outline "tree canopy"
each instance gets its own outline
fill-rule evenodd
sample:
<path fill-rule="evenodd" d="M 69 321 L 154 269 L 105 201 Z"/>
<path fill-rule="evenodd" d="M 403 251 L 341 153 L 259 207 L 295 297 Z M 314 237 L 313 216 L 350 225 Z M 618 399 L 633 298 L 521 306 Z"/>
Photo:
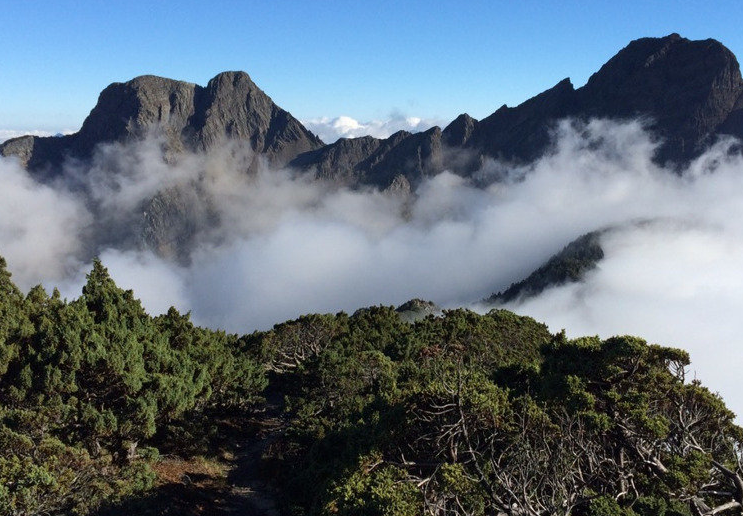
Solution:
<path fill-rule="evenodd" d="M 84 512 L 104 499 L 111 500 L 151 486 L 153 476 L 144 459 L 153 454 L 152 448 L 138 448 L 172 425 L 216 406 L 232 405 L 246 407 L 256 402 L 266 383 L 263 367 L 242 349 L 237 336 L 195 327 L 186 316 L 172 309 L 166 314 L 155 318 L 148 315 L 132 292 L 118 288 L 101 262 L 96 261 L 79 298 L 69 302 L 62 300 L 56 291 L 50 297 L 41 286 L 33 288 L 24 298 L 12 283 L 5 268 L 0 269 L 0 358 L 0 484 L 0 514 L 45 514 L 56 511 Z"/>
<path fill-rule="evenodd" d="M 153 488 L 158 448 L 183 449 L 213 432 L 212 421 L 249 414 L 260 423 L 268 398 L 279 401 L 283 421 L 260 459 L 265 482 L 276 490 L 283 514 L 333 515 L 688 516 L 743 513 L 743 433 L 721 399 L 697 381 L 686 381 L 687 352 L 655 345 L 633 336 L 568 338 L 531 319 L 498 309 L 482 315 L 460 308 L 410 323 L 391 307 L 369 307 L 351 314 L 311 314 L 276 325 L 272 330 L 240 336 L 198 327 L 174 308 L 153 318 L 131 292 L 119 288 L 99 261 L 95 262 L 80 296 L 70 302 L 37 286 L 23 296 L 0 260 L 0 513 L 14 515 L 89 514 L 105 504 L 141 496 Z"/>

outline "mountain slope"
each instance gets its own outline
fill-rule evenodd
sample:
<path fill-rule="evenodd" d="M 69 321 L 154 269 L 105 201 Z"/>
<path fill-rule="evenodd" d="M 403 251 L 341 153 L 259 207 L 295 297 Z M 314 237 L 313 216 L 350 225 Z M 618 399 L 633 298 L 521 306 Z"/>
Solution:
<path fill-rule="evenodd" d="M 604 252 L 599 240 L 608 230 L 600 230 L 585 234 L 570 243 L 563 249 L 523 280 L 512 284 L 505 290 L 494 294 L 484 301 L 489 304 L 499 304 L 521 299 L 533 297 L 538 295 L 548 288 L 582 280 L 586 273 L 595 268 L 604 257 Z"/>
<path fill-rule="evenodd" d="M 164 137 L 167 152 L 176 152 L 184 150 L 208 150 L 229 138 L 249 142 L 253 150 L 275 165 L 282 165 L 298 154 L 321 147 L 321 140 L 302 126 L 292 115 L 278 106 L 243 72 L 224 72 L 216 76 L 204 87 L 186 82 L 147 75 L 138 77 L 125 83 L 113 83 L 102 91 L 97 103 L 77 133 L 61 137 L 44 137 L 26 136 L 10 140 L 0 146 L 0 154 L 18 156 L 23 164 L 33 171 L 56 170 L 66 157 L 82 159 L 89 157 L 98 143 L 123 142 L 141 138 L 153 131 Z"/>
<path fill-rule="evenodd" d="M 115 83 L 106 88 L 78 133 L 61 137 L 24 136 L 0 144 L 0 154 L 17 156 L 32 171 L 55 170 L 66 157 L 87 158 L 98 143 L 133 140 L 155 130 L 164 135 L 168 152 L 209 149 L 228 138 L 249 142 L 253 150 L 274 165 L 289 164 L 303 170 L 312 170 L 319 177 L 351 185 L 362 183 L 386 187 L 400 174 L 412 183 L 446 168 L 465 175 L 475 171 L 486 157 L 521 162 L 536 159 L 549 148 L 554 122 L 565 117 L 644 118 L 650 131 L 663 140 L 656 157 L 659 162 L 681 163 L 697 155 L 720 134 L 743 136 L 743 82 L 736 57 L 716 40 L 692 41 L 673 34 L 662 38 L 644 38 L 633 41 L 594 73 L 585 86 L 575 89 L 569 79 L 515 107 L 503 106 L 480 122 L 463 114 L 445 128 L 413 134 L 401 131 L 384 140 L 370 137 L 343 139 L 326 146 L 290 114 L 277 106 L 244 72 L 226 72 L 218 75 L 205 86 L 151 76 L 141 76 L 125 83 Z"/>
<path fill-rule="evenodd" d="M 484 159 L 493 158 L 519 162 L 531 161 L 544 153 L 550 147 L 552 127 L 557 120 L 569 117 L 584 119 L 595 117 L 621 119 L 640 117 L 646 120 L 648 129 L 663 142 L 656 156 L 658 163 L 681 163 L 698 155 L 720 134 L 743 136 L 743 84 L 737 59 L 727 48 L 715 40 L 693 41 L 672 34 L 662 38 L 644 38 L 633 41 L 593 74 L 585 86 L 575 89 L 569 79 L 562 80 L 552 88 L 514 107 L 503 106 L 480 122 L 463 113 L 440 133 L 432 133 L 430 147 L 442 150 L 428 157 L 411 144 L 407 156 L 397 156 L 398 171 L 413 180 L 420 175 L 420 170 L 439 171 L 446 168 L 462 174 L 469 174 L 478 168 Z M 373 157 L 375 163 L 381 162 L 380 149 L 405 148 L 399 133 L 377 143 L 373 150 L 356 143 L 357 139 L 338 142 L 318 151 L 299 156 L 292 164 L 308 169 L 313 168 L 320 172 L 337 166 L 339 159 L 329 159 L 330 155 L 342 157 L 343 170 L 357 172 L 361 180 L 370 178 L 373 184 L 384 183 L 390 175 L 376 173 L 366 164 Z M 417 135 L 406 135 L 404 139 L 414 139 Z"/>

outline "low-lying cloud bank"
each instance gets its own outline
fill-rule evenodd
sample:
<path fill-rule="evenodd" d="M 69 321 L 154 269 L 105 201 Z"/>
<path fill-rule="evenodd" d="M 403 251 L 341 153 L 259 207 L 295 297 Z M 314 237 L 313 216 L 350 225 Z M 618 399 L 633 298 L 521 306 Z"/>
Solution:
<path fill-rule="evenodd" d="M 687 349 L 691 353 L 692 365 L 687 378 L 699 378 L 705 384 L 720 392 L 738 415 L 743 414 L 743 397 L 740 393 L 740 371 L 743 366 L 743 275 L 743 237 L 740 233 L 740 212 L 729 213 L 731 221 L 667 220 L 611 232 L 601 241 L 607 256 L 584 282 L 551 289 L 536 298 L 506 307 L 548 322 L 553 329 L 566 328 L 571 336 L 599 334 L 605 336 L 620 334 L 637 334 L 650 341 Z"/>
<path fill-rule="evenodd" d="M 67 297 L 77 296 L 94 248 L 120 285 L 134 290 L 152 312 L 163 312 L 171 305 L 191 312 L 198 323 L 245 333 L 304 313 L 349 310 L 372 304 L 395 304 L 419 296 L 449 307 L 467 305 L 524 277 L 578 235 L 610 225 L 619 227 L 602 239 L 606 257 L 582 283 L 553 288 L 534 299 L 508 307 L 547 322 L 554 331 L 565 328 L 569 335 L 631 333 L 662 344 L 685 348 L 692 353 L 693 369 L 706 384 L 720 391 L 734 410 L 743 414 L 743 398 L 735 388 L 743 355 L 743 207 L 743 159 L 728 153 L 728 142 L 720 142 L 678 175 L 651 162 L 655 144 L 638 122 L 594 121 L 588 124 L 562 123 L 556 130 L 554 151 L 529 166 L 514 167 L 501 163 L 486 163 L 477 178 L 499 177 L 484 189 L 448 172 L 424 181 L 408 199 L 371 190 L 353 191 L 316 182 L 287 170 L 264 170 L 248 178 L 243 171 L 250 155 L 233 145 L 207 155 L 186 156 L 173 165 L 162 160 L 157 142 L 102 147 L 92 165 L 67 171 L 74 180 L 52 186 L 35 183 L 13 160 L 0 159 L 0 253 L 6 257 L 15 280 L 26 289 L 37 282 L 59 286 Z M 181 191 L 192 228 L 188 261 L 165 258 L 143 249 L 135 237 L 114 245 L 102 238 L 101 225 L 112 230 L 138 224 L 147 200 L 160 190 Z"/>

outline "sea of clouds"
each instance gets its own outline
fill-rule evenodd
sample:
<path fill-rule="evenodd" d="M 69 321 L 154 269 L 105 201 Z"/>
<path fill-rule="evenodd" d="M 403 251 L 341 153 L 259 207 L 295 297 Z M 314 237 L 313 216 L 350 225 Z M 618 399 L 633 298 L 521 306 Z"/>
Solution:
<path fill-rule="evenodd" d="M 409 197 L 367 189 L 349 190 L 320 182 L 291 170 L 264 169 L 250 176 L 244 172 L 252 156 L 236 143 L 205 154 L 184 155 L 174 163 L 164 160 L 157 140 L 101 146 L 91 163 L 69 165 L 61 180 L 40 185 L 12 159 L 0 158 L 0 252 L 7 260 L 14 279 L 24 290 L 39 282 L 58 287 L 67 298 L 78 296 L 93 254 L 99 255 L 119 285 L 133 290 L 151 312 L 160 313 L 172 305 L 191 314 L 197 323 L 245 333 L 309 312 L 350 311 L 373 304 L 397 304 L 419 296 L 446 307 L 469 306 L 523 278 L 575 238 L 589 231 L 612 226 L 602 239 L 606 258 L 581 282 L 549 289 L 536 298 L 514 302 L 507 307 L 547 323 L 554 332 L 564 328 L 569 336 L 635 334 L 657 343 L 689 349 L 693 362 L 689 373 L 721 393 L 735 411 L 743 414 L 743 399 L 737 386 L 743 350 L 743 160 L 729 151 L 732 142 L 721 141 L 681 171 L 662 168 L 651 160 L 657 145 L 639 122 L 595 120 L 585 124 L 566 121 L 556 127 L 554 148 L 538 161 L 521 166 L 489 161 L 477 175 L 477 184 L 446 171 L 421 183 Z M 186 197 L 194 233 L 185 257 L 167 258 L 143 247 L 135 238 L 111 239 L 112 231 L 124 231 L 141 220 L 143 203 L 162 190 L 179 191 Z"/>

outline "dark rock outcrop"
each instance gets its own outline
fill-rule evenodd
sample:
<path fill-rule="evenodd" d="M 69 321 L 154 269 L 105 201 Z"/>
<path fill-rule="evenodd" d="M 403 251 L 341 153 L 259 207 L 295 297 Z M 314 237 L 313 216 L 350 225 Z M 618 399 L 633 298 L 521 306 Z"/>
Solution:
<path fill-rule="evenodd" d="M 210 149 L 230 138 L 248 142 L 257 155 L 263 156 L 272 164 L 283 165 L 298 154 L 320 148 L 323 143 L 290 114 L 276 105 L 244 72 L 224 72 L 211 79 L 205 88 L 191 83 L 147 75 L 135 78 L 125 83 L 113 83 L 102 91 L 97 103 L 77 133 L 61 137 L 40 137 L 26 136 L 7 141 L 0 146 L 0 154 L 17 156 L 25 166 L 34 171 L 55 171 L 66 157 L 84 159 L 91 155 L 97 144 L 108 142 L 123 142 L 141 138 L 154 131 L 163 137 L 167 152 Z"/>
<path fill-rule="evenodd" d="M 601 236 L 608 230 L 599 230 L 584 235 L 570 243 L 562 250 L 550 258 L 547 262 L 532 273 L 525 279 L 511 285 L 504 291 L 494 294 L 484 301 L 488 304 L 498 304 L 505 303 L 519 299 L 525 299 L 536 296 L 548 288 L 582 280 L 587 272 L 595 268 L 600 260 L 604 259 L 604 252 L 600 244 Z"/>
<path fill-rule="evenodd" d="M 431 315 L 439 315 L 442 313 L 442 309 L 433 302 L 417 298 L 407 301 L 395 309 L 401 319 L 406 322 L 411 323 L 424 319 Z"/>

